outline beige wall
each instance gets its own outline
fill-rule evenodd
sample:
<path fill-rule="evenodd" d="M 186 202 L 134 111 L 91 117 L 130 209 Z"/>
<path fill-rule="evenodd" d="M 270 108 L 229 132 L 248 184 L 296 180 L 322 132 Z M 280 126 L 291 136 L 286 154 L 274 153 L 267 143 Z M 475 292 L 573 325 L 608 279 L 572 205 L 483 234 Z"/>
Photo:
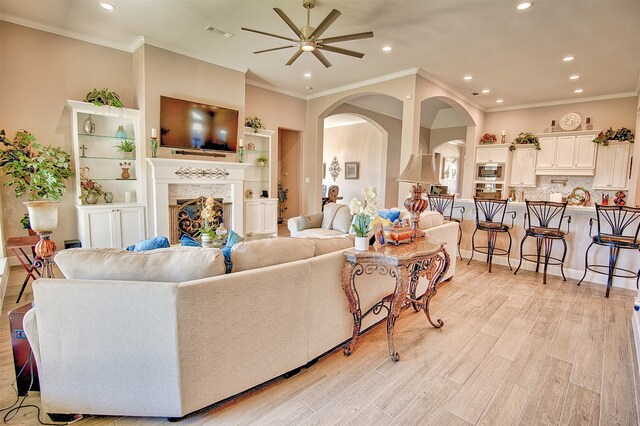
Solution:
<path fill-rule="evenodd" d="M 41 144 L 58 146 L 68 152 L 72 149 L 69 114 L 65 108 L 67 99 L 82 100 L 91 89 L 107 87 L 119 94 L 127 107 L 135 107 L 133 101 L 132 54 L 9 23 L 0 20 L 0 125 L 12 138 L 16 131 L 23 128 L 33 133 Z M 26 231 L 22 230 L 19 221 L 27 209 L 22 204 L 23 199 L 17 200 L 12 189 L 3 186 L 2 203 L 5 237 L 24 236 Z M 75 202 L 76 195 L 73 190 L 73 185 L 70 181 L 67 185 L 69 189 L 63 198 L 60 211 L 60 225 L 52 236 L 60 248 L 64 240 L 77 238 Z"/>
<path fill-rule="evenodd" d="M 278 180 L 281 181 L 284 188 L 288 189 L 286 207 L 288 208 L 284 212 L 282 217 L 286 219 L 300 215 L 300 202 L 301 196 L 300 192 L 301 182 L 300 176 L 301 162 L 301 132 L 279 128 L 278 132 L 279 150 L 278 165 L 279 175 Z"/>
<path fill-rule="evenodd" d="M 454 140 L 466 140 L 467 127 L 453 127 L 451 128 L 446 128 L 430 129 L 430 139 L 429 144 L 430 148 L 429 152 L 433 152 L 435 148 L 443 143 Z"/>
<path fill-rule="evenodd" d="M 380 130 L 370 123 L 362 123 L 325 129 L 323 145 L 323 161 L 328 167 L 335 156 L 340 163 L 341 171 L 334 182 L 327 169 L 327 176 L 321 183 L 328 186 L 338 185 L 340 189 L 339 194 L 344 199 L 338 202 L 347 205 L 351 199 L 356 198 L 363 200 L 362 190 L 366 187 L 374 187 L 380 192 L 385 184 L 385 178 L 381 172 L 383 156 L 383 135 Z M 345 162 L 359 162 L 359 179 L 345 179 Z M 381 205 L 385 202 L 384 198 L 378 207 L 396 207 Z"/>

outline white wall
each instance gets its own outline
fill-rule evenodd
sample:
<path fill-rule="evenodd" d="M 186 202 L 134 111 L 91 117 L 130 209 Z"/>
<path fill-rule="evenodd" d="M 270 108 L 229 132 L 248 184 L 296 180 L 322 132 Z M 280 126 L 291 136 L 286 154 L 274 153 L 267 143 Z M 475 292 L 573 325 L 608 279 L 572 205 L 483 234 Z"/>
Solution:
<path fill-rule="evenodd" d="M 363 188 L 373 186 L 380 190 L 385 181 L 381 172 L 382 150 L 382 134 L 376 127 L 369 123 L 361 123 L 357 124 L 330 128 L 324 130 L 323 161 L 327 166 L 326 178 L 322 181 L 325 186 L 338 185 L 340 189 L 339 196 L 345 197 L 339 203 L 348 204 L 352 198 L 363 199 L 362 192 Z M 345 179 L 345 162 L 360 162 L 359 180 L 351 180 Z M 330 164 L 335 155 L 340 163 L 341 171 L 335 182 L 331 177 L 328 170 Z"/>

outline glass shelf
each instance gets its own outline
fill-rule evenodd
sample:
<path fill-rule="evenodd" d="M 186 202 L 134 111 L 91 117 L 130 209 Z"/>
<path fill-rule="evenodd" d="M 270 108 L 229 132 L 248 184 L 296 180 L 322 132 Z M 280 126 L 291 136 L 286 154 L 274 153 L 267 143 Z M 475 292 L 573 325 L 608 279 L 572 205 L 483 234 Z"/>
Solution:
<path fill-rule="evenodd" d="M 99 139 L 104 139 L 120 141 L 125 139 L 119 137 L 107 135 L 89 134 L 79 133 L 78 135 L 79 137 L 83 137 Z M 133 141 L 135 141 L 135 137 L 127 137 L 126 140 Z"/>
<path fill-rule="evenodd" d="M 134 164 L 135 159 L 118 157 L 95 156 L 86 156 L 84 157 L 80 157 L 79 156 L 80 160 L 87 159 L 92 159 L 113 160 L 117 160 L 123 162 L 127 161 L 128 162 L 132 162 L 130 163 Z"/>
<path fill-rule="evenodd" d="M 79 179 L 82 181 L 86 181 L 90 180 L 95 181 L 135 181 L 138 179 L 134 178 L 125 179 L 119 178 L 83 178 Z"/>

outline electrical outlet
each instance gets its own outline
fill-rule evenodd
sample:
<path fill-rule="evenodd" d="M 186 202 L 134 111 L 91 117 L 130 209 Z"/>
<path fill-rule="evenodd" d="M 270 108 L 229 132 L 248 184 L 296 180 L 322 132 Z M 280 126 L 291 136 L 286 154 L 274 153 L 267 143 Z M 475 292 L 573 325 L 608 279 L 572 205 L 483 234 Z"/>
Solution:
<path fill-rule="evenodd" d="M 25 339 L 27 338 L 25 333 L 24 330 L 14 330 L 14 334 L 16 339 Z"/>

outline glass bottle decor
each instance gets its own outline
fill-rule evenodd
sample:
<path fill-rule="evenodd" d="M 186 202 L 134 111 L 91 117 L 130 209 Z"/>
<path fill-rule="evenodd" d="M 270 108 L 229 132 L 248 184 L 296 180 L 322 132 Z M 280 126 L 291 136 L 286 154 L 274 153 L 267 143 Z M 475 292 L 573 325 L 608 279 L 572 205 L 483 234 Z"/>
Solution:
<path fill-rule="evenodd" d="M 116 137 L 122 139 L 127 139 L 128 137 L 128 136 L 122 125 L 120 125 L 117 130 L 115 134 Z"/>
<path fill-rule="evenodd" d="M 94 134 L 96 129 L 96 127 L 95 123 L 92 119 L 91 115 L 89 115 L 89 117 L 84 121 L 83 128 L 85 134 Z"/>

